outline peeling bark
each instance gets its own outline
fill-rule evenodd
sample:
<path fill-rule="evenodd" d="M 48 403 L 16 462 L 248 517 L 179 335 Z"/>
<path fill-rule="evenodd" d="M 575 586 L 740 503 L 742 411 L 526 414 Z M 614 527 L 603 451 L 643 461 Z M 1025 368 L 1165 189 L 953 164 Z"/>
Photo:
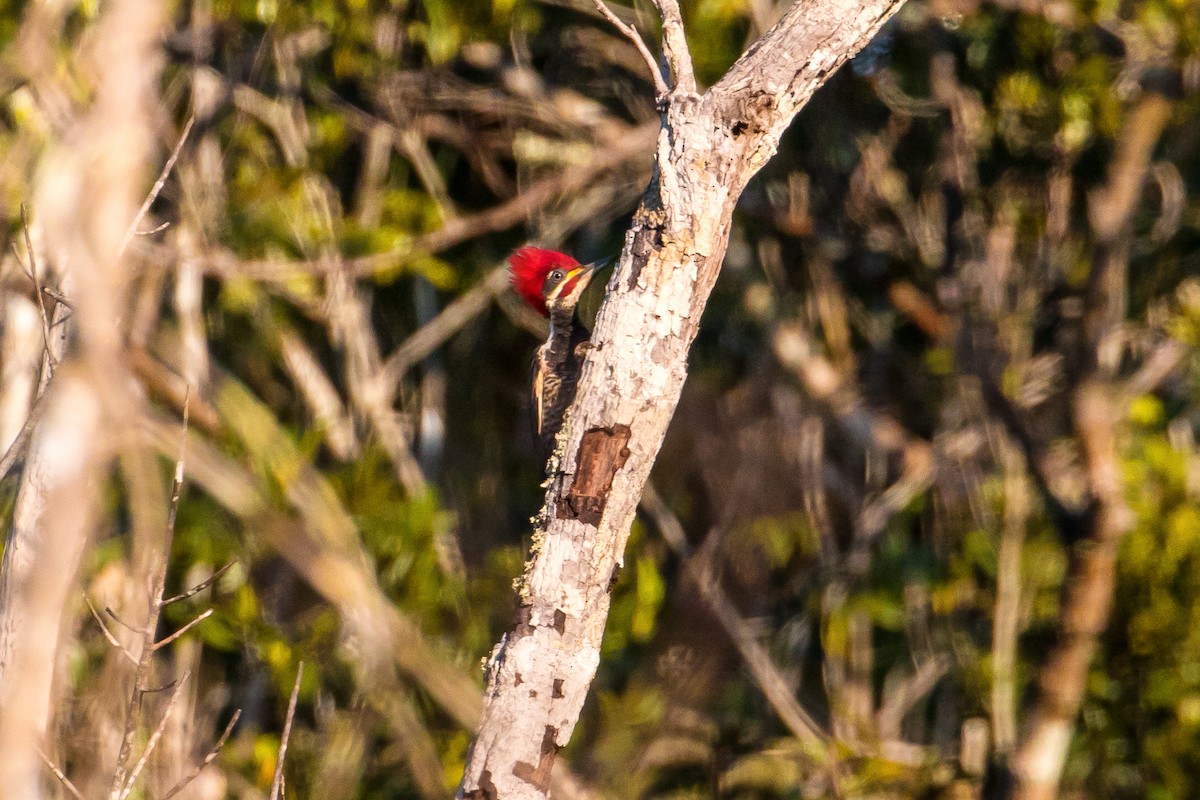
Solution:
<path fill-rule="evenodd" d="M 484 713 L 457 796 L 461 798 L 545 798 L 554 753 L 569 742 L 600 659 L 600 646 L 609 607 L 609 590 L 620 564 L 637 505 L 686 379 L 686 359 L 726 251 L 734 205 L 749 180 L 771 157 L 791 119 L 829 75 L 868 42 L 901 1 L 796 3 L 707 93 L 696 95 L 675 4 L 663 1 L 665 59 L 673 68 L 674 88 L 664 101 L 663 125 L 657 144 L 655 173 L 635 217 L 598 318 L 576 397 L 559 438 L 542 514 L 537 518 L 532 557 L 520 586 L 520 613 L 514 629 L 498 644 L 490 660 Z"/>

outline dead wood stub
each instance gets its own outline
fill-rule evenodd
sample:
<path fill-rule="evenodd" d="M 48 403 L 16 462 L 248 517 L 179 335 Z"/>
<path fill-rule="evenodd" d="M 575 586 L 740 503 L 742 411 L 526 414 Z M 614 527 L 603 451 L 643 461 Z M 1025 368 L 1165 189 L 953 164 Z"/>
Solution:
<path fill-rule="evenodd" d="M 520 760 L 513 766 L 513 774 L 518 778 L 536 787 L 540 791 L 545 792 L 550 788 L 551 771 L 559 749 L 556 741 L 557 729 L 551 726 L 545 726 L 541 747 L 539 762 L 536 767 Z"/>
<path fill-rule="evenodd" d="M 578 452 L 573 482 L 564 499 L 557 506 L 556 513 L 557 519 L 572 519 L 594 526 L 599 526 L 616 473 L 623 467 L 630 454 L 627 445 L 631 435 L 630 427 L 621 423 L 607 428 L 592 428 L 584 434 Z"/>

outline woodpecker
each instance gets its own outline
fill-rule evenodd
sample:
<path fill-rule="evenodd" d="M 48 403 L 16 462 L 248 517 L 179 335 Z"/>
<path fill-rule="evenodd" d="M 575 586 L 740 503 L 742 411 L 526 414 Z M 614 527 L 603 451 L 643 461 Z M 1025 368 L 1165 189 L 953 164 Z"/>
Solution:
<path fill-rule="evenodd" d="M 521 247 L 508 258 L 512 286 L 519 296 L 550 321 L 550 336 L 538 349 L 534 358 L 531 394 L 535 413 L 536 439 L 542 459 L 546 459 L 553 452 L 556 436 L 562 424 L 565 413 L 573 401 L 584 356 L 589 345 L 590 331 L 576 312 L 581 295 L 596 274 L 597 264 L 582 265 L 568 254 L 534 247 Z"/>

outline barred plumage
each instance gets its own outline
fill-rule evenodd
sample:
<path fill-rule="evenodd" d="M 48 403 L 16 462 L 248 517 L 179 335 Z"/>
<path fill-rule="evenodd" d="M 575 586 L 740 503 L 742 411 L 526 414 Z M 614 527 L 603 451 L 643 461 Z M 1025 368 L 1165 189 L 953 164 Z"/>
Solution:
<path fill-rule="evenodd" d="M 526 247 L 518 250 L 509 259 L 512 283 L 517 292 L 535 309 L 550 319 L 550 336 L 537 351 L 534 360 L 531 392 L 534 408 L 537 444 L 543 461 L 553 452 L 556 437 L 567 410 L 573 401 L 590 333 L 575 312 L 579 299 L 594 275 L 595 265 L 581 265 L 568 255 L 538 248 Z"/>

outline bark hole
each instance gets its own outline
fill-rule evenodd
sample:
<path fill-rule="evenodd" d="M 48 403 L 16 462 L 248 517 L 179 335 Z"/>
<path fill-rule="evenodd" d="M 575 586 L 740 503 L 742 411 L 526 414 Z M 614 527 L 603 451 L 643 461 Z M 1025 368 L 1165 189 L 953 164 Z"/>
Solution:
<path fill-rule="evenodd" d="M 531 623 L 532 617 L 532 606 L 528 604 L 523 604 L 518 607 L 515 617 L 513 632 L 514 639 L 530 635 L 533 633 L 533 627 Z"/>
<path fill-rule="evenodd" d="M 585 432 L 578 452 L 573 482 L 565 498 L 557 505 L 556 514 L 558 519 L 573 519 L 595 527 L 599 525 L 615 475 L 624 465 L 630 454 L 627 444 L 632 433 L 628 425 L 618 424 L 608 428 L 594 428 Z"/>
<path fill-rule="evenodd" d="M 554 679 L 552 683 L 552 699 L 559 699 L 565 697 L 563 690 L 564 681 L 561 679 Z"/>
<path fill-rule="evenodd" d="M 554 628 L 561 637 L 565 632 L 567 616 L 561 609 L 555 609 L 554 616 Z"/>

